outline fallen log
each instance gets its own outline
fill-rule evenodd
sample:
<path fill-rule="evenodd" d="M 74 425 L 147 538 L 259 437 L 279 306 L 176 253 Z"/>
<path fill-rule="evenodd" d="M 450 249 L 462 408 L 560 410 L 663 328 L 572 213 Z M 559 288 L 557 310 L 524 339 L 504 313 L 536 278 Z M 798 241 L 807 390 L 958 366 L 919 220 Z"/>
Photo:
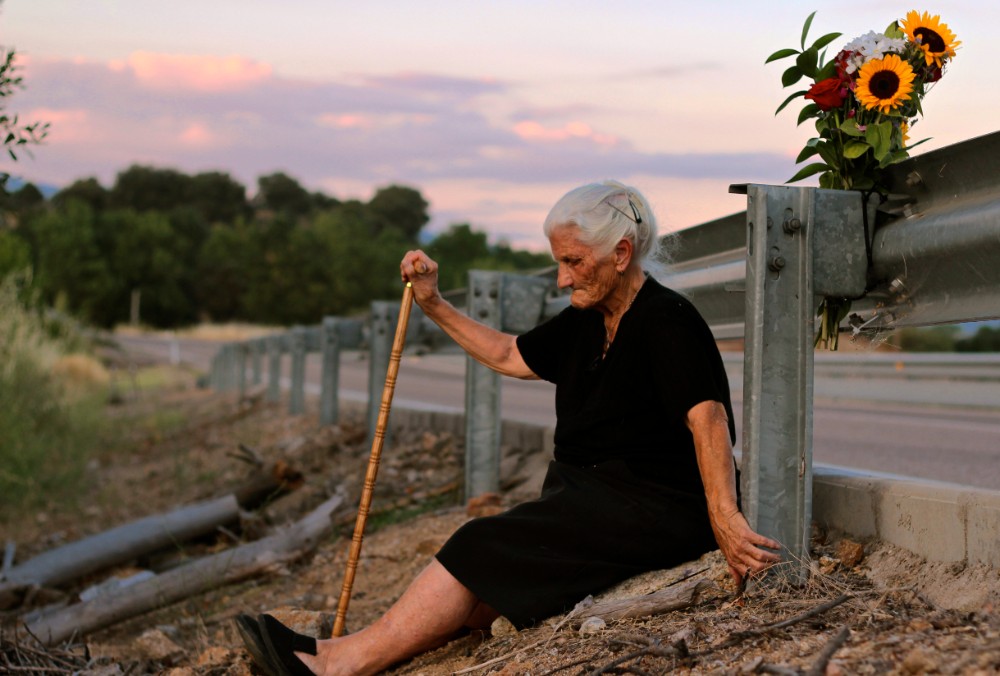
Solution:
<path fill-rule="evenodd" d="M 696 602 L 698 594 L 706 588 L 712 586 L 712 582 L 704 579 L 690 579 L 680 584 L 674 585 L 653 593 L 641 596 L 599 602 L 580 610 L 571 620 L 573 626 L 577 628 L 588 618 L 595 617 L 608 621 L 649 616 L 689 607 Z"/>
<path fill-rule="evenodd" d="M 57 586 L 105 568 L 120 564 L 169 545 L 210 533 L 218 526 L 239 520 L 239 505 L 235 496 L 229 495 L 214 500 L 189 506 L 164 514 L 150 516 L 42 553 L 8 570 L 3 576 L 3 582 L 0 586 L 0 599 L 7 598 L 12 590 L 33 586 Z"/>
<path fill-rule="evenodd" d="M 241 580 L 300 557 L 314 547 L 322 536 L 332 528 L 331 516 L 345 501 L 341 494 L 323 503 L 300 521 L 272 536 L 206 557 L 134 585 L 109 592 L 90 601 L 77 604 L 29 621 L 24 628 L 46 645 L 57 644 L 75 635 L 83 635 L 205 591 Z"/>
<path fill-rule="evenodd" d="M 304 484 L 303 475 L 283 461 L 278 461 L 269 469 L 254 474 L 228 496 L 184 507 L 165 514 L 149 516 L 43 553 L 25 562 L 0 572 L 0 610 L 11 608 L 19 603 L 25 589 L 32 587 L 55 587 L 104 569 L 114 567 L 167 547 L 212 533 L 219 528 L 238 521 L 240 509 L 252 510 Z"/>

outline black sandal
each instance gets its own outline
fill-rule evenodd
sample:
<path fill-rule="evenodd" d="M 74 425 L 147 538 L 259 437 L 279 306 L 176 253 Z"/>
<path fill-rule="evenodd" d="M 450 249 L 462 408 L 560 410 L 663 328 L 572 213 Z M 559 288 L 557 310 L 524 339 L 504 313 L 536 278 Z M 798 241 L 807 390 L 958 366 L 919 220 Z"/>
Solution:
<path fill-rule="evenodd" d="M 260 630 L 257 620 L 247 614 L 240 614 L 235 619 L 236 627 L 246 649 L 256 666 L 262 670 L 266 676 L 279 676 L 279 672 L 268 656 L 267 648 Z"/>
<path fill-rule="evenodd" d="M 288 628 L 272 616 L 267 614 L 263 614 L 258 617 L 257 623 L 259 631 L 267 650 L 267 656 L 276 676 L 312 676 L 313 672 L 293 653 L 300 652 L 312 655 L 317 655 L 317 642 L 315 638 L 300 634 Z"/>

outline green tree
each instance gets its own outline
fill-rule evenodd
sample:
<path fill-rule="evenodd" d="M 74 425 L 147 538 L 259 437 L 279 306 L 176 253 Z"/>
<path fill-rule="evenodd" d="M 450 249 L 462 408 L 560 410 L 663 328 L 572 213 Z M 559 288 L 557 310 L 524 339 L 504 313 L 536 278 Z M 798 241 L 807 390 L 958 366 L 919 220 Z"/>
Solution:
<path fill-rule="evenodd" d="M 23 238 L 12 232 L 0 230 L 0 282 L 9 275 L 27 269 L 31 268 L 31 250 L 28 244 Z"/>
<path fill-rule="evenodd" d="M 196 175 L 190 180 L 186 203 L 200 212 L 208 223 L 233 223 L 238 218 L 247 216 L 249 212 L 245 186 L 232 178 L 227 172 L 204 172 Z"/>
<path fill-rule="evenodd" d="M 412 242 L 416 242 L 421 229 L 430 220 L 427 212 L 428 204 L 418 190 L 403 186 L 393 185 L 379 189 L 367 205 L 369 212 L 373 215 L 374 235 L 388 228 L 394 228 L 403 234 L 406 239 Z"/>
<path fill-rule="evenodd" d="M 136 213 L 130 210 L 117 210 L 106 213 L 103 218 L 114 233 L 114 244 L 111 267 L 121 285 L 115 320 L 121 321 L 127 318 L 133 292 L 140 293 L 140 316 L 141 322 L 159 327 L 168 327 L 190 323 L 198 316 L 191 291 L 184 283 L 187 260 L 186 243 L 177 237 L 168 215 L 158 212 Z"/>
<path fill-rule="evenodd" d="M 969 337 L 960 339 L 955 342 L 955 349 L 960 352 L 1000 352 L 1000 327 L 985 325 L 979 327 L 975 334 Z"/>
<path fill-rule="evenodd" d="M 228 321 L 246 317 L 244 303 L 246 294 L 251 284 L 251 278 L 257 269 L 263 266 L 263 259 L 248 226 L 241 221 L 232 226 L 217 224 L 212 227 L 206 240 L 198 252 L 196 268 L 195 297 L 200 312 L 215 321 Z"/>
<path fill-rule="evenodd" d="M 258 178 L 258 191 L 254 200 L 255 206 L 281 214 L 296 216 L 304 216 L 312 211 L 313 199 L 309 192 L 295 179 L 282 172 L 278 172 Z"/>
<path fill-rule="evenodd" d="M 438 235 L 427 247 L 427 252 L 439 265 L 439 284 L 443 290 L 463 287 L 467 285 L 468 273 L 474 261 L 487 258 L 490 252 L 485 232 L 473 231 L 470 224 L 462 224 L 454 224 L 444 233 Z"/>
<path fill-rule="evenodd" d="M 954 351 L 956 339 L 960 330 L 957 326 L 951 325 L 916 328 L 904 328 L 897 331 L 893 340 L 902 350 L 914 352 L 947 352 Z"/>
<path fill-rule="evenodd" d="M 117 284 L 108 265 L 107 248 L 101 241 L 97 220 L 92 210 L 84 203 L 72 202 L 65 210 L 45 212 L 24 226 L 30 236 L 34 251 L 34 280 L 46 303 L 85 319 L 103 325 L 110 325 L 110 313 L 116 294 Z"/>
<path fill-rule="evenodd" d="M 191 193 L 191 177 L 172 169 L 164 169 L 139 165 L 134 165 L 118 174 L 115 183 L 110 192 L 110 206 L 117 208 L 129 208 L 139 212 L 152 210 L 167 211 L 187 204 Z"/>
<path fill-rule="evenodd" d="M 58 207 L 62 207 L 72 200 L 77 200 L 89 206 L 95 214 L 105 210 L 109 204 L 109 191 L 102 186 L 96 178 L 90 177 L 83 179 L 79 179 L 53 196 L 52 201 Z"/>

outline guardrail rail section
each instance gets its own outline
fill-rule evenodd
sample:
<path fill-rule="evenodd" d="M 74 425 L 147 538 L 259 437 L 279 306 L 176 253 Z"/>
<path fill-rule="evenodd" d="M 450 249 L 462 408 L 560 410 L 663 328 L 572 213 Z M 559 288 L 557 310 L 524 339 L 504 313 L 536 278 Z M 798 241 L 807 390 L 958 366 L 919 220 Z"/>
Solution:
<path fill-rule="evenodd" d="M 840 329 L 885 331 L 893 328 L 1000 318 L 1000 131 L 915 157 L 888 169 L 889 197 L 863 199 L 861 192 L 750 184 L 731 187 L 731 192 L 746 194 L 747 210 L 666 236 L 675 259 L 659 281 L 687 295 L 702 313 L 717 339 L 745 339 L 742 486 L 745 512 L 753 528 L 782 542 L 793 576 L 807 576 L 812 503 L 812 432 L 815 312 L 822 297 L 852 299 L 852 314 Z M 223 347 L 213 360 L 212 385 L 219 389 L 246 388 L 246 361 L 251 358 L 253 384 L 260 383 L 260 358 L 269 356 L 268 400 L 279 400 L 281 354 L 314 351 L 323 351 L 322 424 L 336 422 L 337 365 L 340 347 L 359 347 L 365 342 L 360 321 L 327 317 L 323 326 Z M 472 270 L 468 288 L 448 295 L 480 322 L 517 334 L 560 312 L 569 302 L 556 288 L 554 269 L 534 276 Z M 466 373 L 466 496 L 499 489 L 500 378 L 469 358 Z M 369 392 L 378 392 L 387 369 L 397 303 L 375 302 L 372 309 L 367 340 L 371 355 Z M 431 347 L 442 343 L 441 332 L 415 308 L 406 342 L 416 339 Z M 300 410 L 301 368 L 293 355 L 291 407 Z M 377 412 L 377 398 L 369 396 L 369 428 Z"/>

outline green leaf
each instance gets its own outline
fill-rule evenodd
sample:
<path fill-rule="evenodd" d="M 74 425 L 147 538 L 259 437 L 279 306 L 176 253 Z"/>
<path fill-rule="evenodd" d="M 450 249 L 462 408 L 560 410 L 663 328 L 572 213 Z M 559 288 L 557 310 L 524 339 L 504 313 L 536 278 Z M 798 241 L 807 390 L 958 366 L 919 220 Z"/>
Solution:
<path fill-rule="evenodd" d="M 839 129 L 850 136 L 861 137 L 865 135 L 865 133 L 859 129 L 858 125 L 855 119 L 851 118 L 846 120 L 840 125 Z"/>
<path fill-rule="evenodd" d="M 880 160 L 879 165 L 880 168 L 884 168 L 888 166 L 902 161 L 908 158 L 908 152 L 904 149 L 899 149 L 888 154 Z"/>
<path fill-rule="evenodd" d="M 920 145 L 932 139 L 929 137 L 924 139 L 923 139 L 914 143 L 909 144 L 906 148 L 907 151 Z"/>
<path fill-rule="evenodd" d="M 854 159 L 860 157 L 871 147 L 868 143 L 861 141 L 850 141 L 845 144 L 843 154 L 846 159 Z"/>
<path fill-rule="evenodd" d="M 818 105 L 811 103 L 802 108 L 798 117 L 797 126 L 799 125 L 807 119 L 814 116 L 820 112 Z"/>
<path fill-rule="evenodd" d="M 792 66 L 783 73 L 781 78 L 782 86 L 787 87 L 799 81 L 802 77 L 803 73 L 797 66 Z"/>
<path fill-rule="evenodd" d="M 786 181 L 786 183 L 792 183 L 822 172 L 829 170 L 829 166 L 824 163 L 813 163 L 808 165 L 807 165 L 800 170 L 791 178 Z"/>
<path fill-rule="evenodd" d="M 840 186 L 836 186 L 836 175 L 831 171 L 821 175 L 819 179 L 819 187 L 826 189 L 836 189 Z"/>
<path fill-rule="evenodd" d="M 798 164 L 803 162 L 810 157 L 811 157 L 819 153 L 817 146 L 810 146 L 808 145 L 802 149 L 802 150 L 795 159 L 795 163 Z"/>
<path fill-rule="evenodd" d="M 826 164 L 832 168 L 838 167 L 841 163 L 841 158 L 834 144 L 829 142 L 825 142 L 817 145 L 817 151 Z"/>
<path fill-rule="evenodd" d="M 811 49 L 801 52 L 796 59 L 796 64 L 805 76 L 813 78 L 815 74 L 818 57 L 818 51 Z"/>
<path fill-rule="evenodd" d="M 865 134 L 865 138 L 868 143 L 873 148 L 875 160 L 881 161 L 889 152 L 891 147 L 892 122 L 888 121 L 868 125 Z"/>
<path fill-rule="evenodd" d="M 829 33 L 821 37 L 814 42 L 811 49 L 817 51 L 826 46 L 834 40 L 843 34 L 838 32 L 832 32 L 834 33 Z"/>
<path fill-rule="evenodd" d="M 779 113 L 793 100 L 798 97 L 802 96 L 807 93 L 807 90 L 802 90 L 796 92 L 792 94 L 779 106 L 775 112 L 775 116 Z"/>
<path fill-rule="evenodd" d="M 799 51 L 791 48 L 787 48 L 776 51 L 772 54 L 765 60 L 765 64 L 769 63 L 773 61 L 782 59 L 799 53 Z"/>
<path fill-rule="evenodd" d="M 821 67 L 816 73 L 814 77 L 817 82 L 832 78 L 836 73 L 836 61 L 830 61 Z"/>
<path fill-rule="evenodd" d="M 814 17 L 817 11 L 813 11 L 807 18 L 803 26 L 801 38 L 801 45 L 802 49 L 805 49 L 805 43 L 807 35 Z"/>
<path fill-rule="evenodd" d="M 905 34 L 900 28 L 898 21 L 894 21 L 887 26 L 883 34 L 888 38 L 900 39 L 905 37 Z"/>

